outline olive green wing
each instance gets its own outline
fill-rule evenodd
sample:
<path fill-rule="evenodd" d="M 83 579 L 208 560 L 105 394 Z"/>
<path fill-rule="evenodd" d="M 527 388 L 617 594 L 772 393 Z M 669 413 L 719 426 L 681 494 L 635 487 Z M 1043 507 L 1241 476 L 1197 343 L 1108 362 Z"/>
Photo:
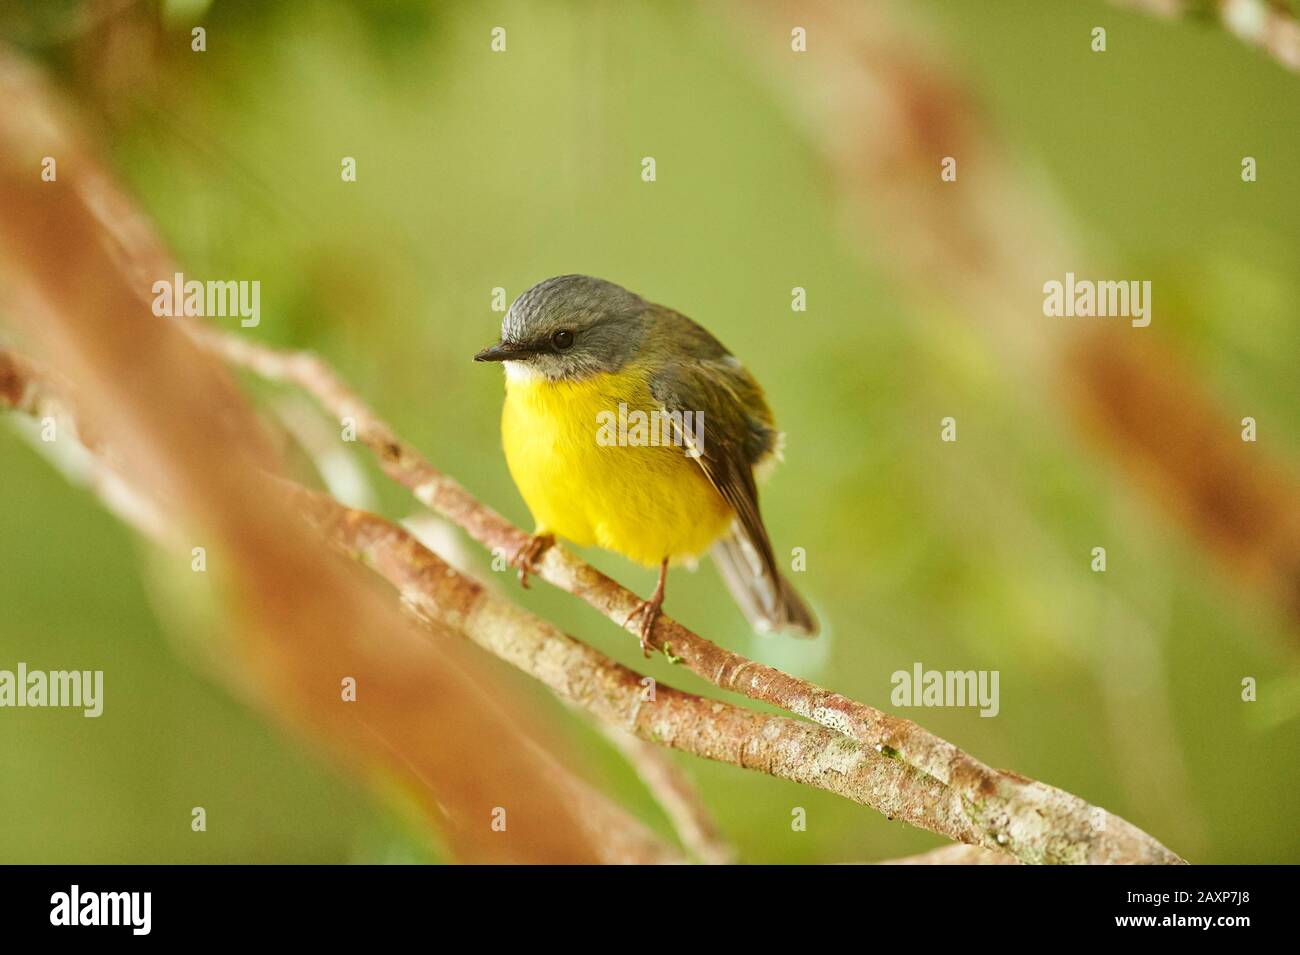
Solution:
<path fill-rule="evenodd" d="M 668 411 L 702 415 L 701 446 L 694 446 L 693 435 L 682 436 L 712 485 L 735 512 L 736 522 L 731 534 L 714 547 L 713 557 L 735 598 L 756 628 L 788 630 L 811 635 L 818 629 L 814 616 L 780 572 L 759 509 L 754 466 L 775 452 L 779 437 L 760 387 L 746 369 L 704 330 L 690 323 L 704 335 L 678 328 L 674 340 L 691 348 L 660 364 L 650 379 L 651 394 Z"/>
<path fill-rule="evenodd" d="M 703 469 L 710 482 L 733 510 L 768 571 L 775 572 L 775 563 L 770 543 L 760 515 L 753 466 L 767 446 L 769 429 L 760 416 L 766 405 L 756 414 L 747 410 L 756 397 L 761 403 L 761 395 L 751 377 L 738 365 L 722 360 L 693 359 L 667 367 L 650 380 L 652 396 L 669 412 L 690 413 L 701 424 L 699 445 L 694 445 L 694 434 L 684 434 L 689 451 Z"/>

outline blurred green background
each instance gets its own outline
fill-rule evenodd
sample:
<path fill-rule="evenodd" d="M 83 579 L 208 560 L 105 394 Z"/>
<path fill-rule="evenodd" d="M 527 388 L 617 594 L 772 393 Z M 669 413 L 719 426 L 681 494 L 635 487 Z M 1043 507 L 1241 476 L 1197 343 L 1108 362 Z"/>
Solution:
<path fill-rule="evenodd" d="M 581 271 L 613 280 L 702 321 L 756 372 L 787 435 L 786 462 L 764 488 L 764 512 L 778 551 L 806 547 L 809 569 L 798 581 L 828 626 L 820 642 L 789 642 L 750 635 L 710 566 L 672 575 L 667 611 L 715 641 L 888 710 L 892 672 L 912 667 L 1001 671 L 1001 714 L 982 720 L 972 708 L 900 711 L 987 762 L 1057 785 L 1124 816 L 1194 862 L 1300 862 L 1300 700 L 1294 620 L 1237 582 L 1045 400 L 998 371 L 999 352 L 953 314 L 916 315 L 850 245 L 819 153 L 771 89 L 740 21 L 701 4 L 170 3 L 159 21 L 149 3 L 100 19 L 108 5 L 27 0 L 0 12 L 0 33 L 50 69 L 108 149 L 110 159 L 192 275 L 262 281 L 261 341 L 317 349 L 406 437 L 490 505 L 530 527 L 499 450 L 500 372 L 468 360 L 497 333 L 491 289 L 513 296 L 547 275 Z M 1256 415 L 1272 456 L 1300 460 L 1300 79 L 1207 23 L 1154 21 L 1101 3 L 924 1 L 906 15 L 1027 159 L 1041 165 L 1092 247 L 1158 283 L 1157 307 L 1177 299 L 1179 316 L 1158 329 L 1231 413 Z M 106 709 L 97 721 L 68 710 L 0 710 L 0 862 L 348 862 L 436 860 L 430 841 L 245 708 L 194 664 L 193 644 L 212 624 L 177 611 L 178 571 L 73 488 L 10 427 L 0 428 L 0 667 L 105 669 Z M 745 862 L 868 861 L 924 851 L 942 840 L 825 793 L 679 756 Z M 660 658 L 643 664 L 634 643 L 575 599 L 543 586 L 521 593 L 503 576 L 505 592 L 620 660 L 689 691 L 710 687 Z M 589 729 L 565 724 L 608 786 L 662 830 L 663 821 L 630 772 Z M 588 559 L 644 593 L 653 576 L 608 554 Z M 384 513 L 410 515 L 406 494 L 375 479 Z M 1110 29 L 1104 70 L 1086 48 L 1091 26 Z M 1259 156 L 1261 182 L 1246 188 L 1238 176 L 1241 155 Z M 942 414 L 962 422 L 957 446 L 937 442 Z M 508 28 L 508 54 L 489 53 L 489 31 Z M 1108 547 L 1109 572 L 1089 571 L 1090 548 Z M 1240 702 L 1241 677 L 1259 680 L 1260 703 Z M 189 52 L 189 27 L 207 28 L 207 53 Z M 809 289 L 808 313 L 790 313 L 793 285 Z M 207 807 L 208 832 L 190 832 L 190 807 Z M 340 182 L 340 157 L 357 158 L 358 182 Z M 657 182 L 639 178 L 644 155 L 657 158 Z M 807 832 L 791 831 L 793 806 L 807 808 Z M 145 26 L 113 29 L 113 15 Z"/>

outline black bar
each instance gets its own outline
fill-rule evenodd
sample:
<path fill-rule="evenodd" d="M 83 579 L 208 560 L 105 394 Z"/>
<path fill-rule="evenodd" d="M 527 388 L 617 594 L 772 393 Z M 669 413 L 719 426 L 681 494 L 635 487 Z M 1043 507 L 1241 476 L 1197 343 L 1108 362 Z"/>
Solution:
<path fill-rule="evenodd" d="M 1015 866 L 883 867 L 734 867 L 724 874 L 701 867 L 634 869 L 463 867 L 97 867 L 47 866 L 0 869 L 0 921 L 7 941 L 75 935 L 79 942 L 167 940 L 212 942 L 284 937 L 298 941 L 383 940 L 404 932 L 434 948 L 453 941 L 444 931 L 475 925 L 490 938 L 503 928 L 583 933 L 614 920 L 627 920 L 628 937 L 667 941 L 681 918 L 714 923 L 722 934 L 735 933 L 737 917 L 751 930 L 761 927 L 822 935 L 837 922 L 868 946 L 876 929 L 890 926 L 923 941 L 1087 938 L 1099 935 L 1183 941 L 1195 935 L 1229 943 L 1257 930 L 1282 931 L 1294 873 L 1287 867 L 1116 867 L 1036 868 Z M 119 911 L 119 925 L 54 925 L 51 920 L 65 917 L 74 884 L 84 913 Z M 141 932 L 144 896 L 129 910 L 120 894 L 105 901 L 98 893 L 148 893 L 148 934 Z"/>

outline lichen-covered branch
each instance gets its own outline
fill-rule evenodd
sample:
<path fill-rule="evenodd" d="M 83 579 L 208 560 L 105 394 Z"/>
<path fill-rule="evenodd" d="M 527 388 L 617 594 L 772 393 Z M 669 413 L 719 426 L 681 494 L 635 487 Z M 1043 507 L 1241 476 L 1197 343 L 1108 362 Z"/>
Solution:
<path fill-rule="evenodd" d="M 824 789 L 953 839 L 968 842 L 978 837 L 942 785 L 913 769 L 826 728 L 785 717 L 759 713 L 657 684 L 493 593 L 483 585 L 455 571 L 401 527 L 375 515 L 342 507 L 326 495 L 299 489 L 293 495 L 337 547 L 368 564 L 398 588 L 405 604 L 424 619 L 439 621 L 543 682 L 559 695 L 598 716 L 603 722 L 625 728 L 639 737 L 698 755 Z"/>

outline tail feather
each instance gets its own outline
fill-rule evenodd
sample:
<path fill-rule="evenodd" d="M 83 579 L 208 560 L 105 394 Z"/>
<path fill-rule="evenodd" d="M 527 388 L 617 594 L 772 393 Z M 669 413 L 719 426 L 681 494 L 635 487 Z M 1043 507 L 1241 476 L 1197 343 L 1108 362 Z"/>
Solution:
<path fill-rule="evenodd" d="M 756 631 L 763 632 L 779 631 L 806 637 L 817 636 L 818 628 L 816 617 L 788 580 L 778 572 L 774 580 L 758 553 L 740 529 L 735 527 L 712 547 L 711 555 L 733 598 Z"/>

